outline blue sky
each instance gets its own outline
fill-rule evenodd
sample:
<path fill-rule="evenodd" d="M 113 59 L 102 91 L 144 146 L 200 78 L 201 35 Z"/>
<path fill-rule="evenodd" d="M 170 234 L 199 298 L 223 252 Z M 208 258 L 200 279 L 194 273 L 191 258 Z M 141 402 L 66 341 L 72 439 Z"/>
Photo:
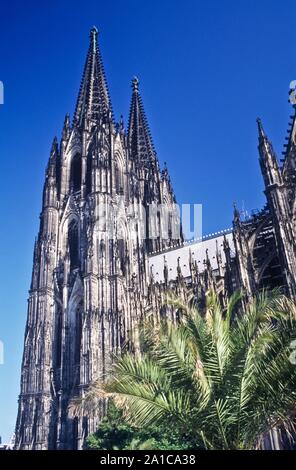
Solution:
<path fill-rule="evenodd" d="M 89 29 L 94 23 L 100 30 L 100 44 L 116 118 L 122 113 L 127 121 L 131 93 L 130 80 L 135 73 L 140 79 L 141 91 L 157 151 L 161 162 L 167 161 L 178 201 L 203 204 L 203 226 L 205 234 L 231 226 L 233 201 L 246 210 L 260 208 L 264 202 L 257 150 L 256 116 L 260 116 L 278 154 L 282 151 L 291 107 L 288 102 L 289 83 L 296 78 L 295 25 L 296 6 L 294 1 L 246 0 L 214 0 L 207 2 L 200 0 L 115 0 L 111 2 L 89 0 L 5 1 L 1 2 L 0 57 L 0 76 L 5 88 L 5 104 L 0 106 L 1 210 L 0 252 L 1 258 L 0 287 L 0 337 L 5 347 L 5 364 L 0 366 L 0 433 L 6 441 L 14 429 L 26 313 L 27 293 L 30 280 L 34 237 L 37 232 L 45 167 L 53 135 L 60 135 L 65 112 L 73 112 L 87 49 Z"/>

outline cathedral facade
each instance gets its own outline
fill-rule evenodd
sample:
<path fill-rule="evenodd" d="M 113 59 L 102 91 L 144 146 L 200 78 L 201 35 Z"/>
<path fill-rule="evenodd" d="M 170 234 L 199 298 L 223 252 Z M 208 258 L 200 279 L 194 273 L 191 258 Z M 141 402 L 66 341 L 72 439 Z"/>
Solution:
<path fill-rule="evenodd" d="M 265 209 L 243 221 L 235 208 L 233 228 L 190 243 L 184 243 L 176 210 L 176 200 L 167 169 L 161 170 L 153 144 L 140 93 L 138 79 L 133 79 L 129 122 L 126 130 L 122 119 L 115 123 L 100 51 L 97 42 L 97 29 L 93 28 L 90 34 L 90 42 L 73 120 L 66 116 L 60 141 L 54 138 L 46 171 L 39 231 L 34 250 L 32 278 L 29 295 L 15 444 L 15 449 L 81 449 L 86 436 L 95 431 L 105 411 L 104 402 L 91 416 L 73 417 L 69 410 L 72 399 L 82 396 L 93 381 L 106 379 L 115 356 L 127 348 L 135 351 L 138 347 L 138 324 L 149 307 L 157 315 L 161 314 L 164 294 L 171 289 L 181 296 L 189 287 L 202 305 L 209 290 L 215 290 L 223 305 L 235 290 L 242 289 L 250 298 L 259 288 L 281 286 L 289 296 L 296 299 L 296 276 L 295 213 L 296 121 L 293 117 L 283 164 L 280 166 L 260 121 L 258 120 L 260 164 L 264 180 L 267 203 Z"/>

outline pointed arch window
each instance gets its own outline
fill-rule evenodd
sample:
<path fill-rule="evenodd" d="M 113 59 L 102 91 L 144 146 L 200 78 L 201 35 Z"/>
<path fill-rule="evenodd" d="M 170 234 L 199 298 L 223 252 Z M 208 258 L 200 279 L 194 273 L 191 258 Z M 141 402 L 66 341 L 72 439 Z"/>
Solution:
<path fill-rule="evenodd" d="M 79 267 L 79 241 L 78 228 L 78 224 L 76 220 L 72 220 L 69 224 L 68 231 L 68 242 L 69 246 L 70 262 L 70 269 L 75 269 L 75 268 Z"/>
<path fill-rule="evenodd" d="M 259 289 L 272 289 L 285 286 L 285 281 L 283 275 L 282 270 L 279 259 L 277 255 L 271 258 L 261 274 L 259 282 Z"/>
<path fill-rule="evenodd" d="M 62 314 L 60 310 L 58 309 L 57 315 L 56 334 L 56 344 L 57 346 L 55 351 L 56 355 L 56 359 L 55 364 L 57 368 L 61 367 L 62 347 Z"/>
<path fill-rule="evenodd" d="M 77 152 L 72 159 L 71 163 L 70 180 L 70 186 L 73 191 L 76 192 L 81 190 L 81 169 L 82 171 L 81 164 L 81 155 Z"/>
<path fill-rule="evenodd" d="M 89 154 L 87 160 L 86 180 L 86 194 L 92 193 L 91 192 L 92 180 L 92 156 L 93 155 Z"/>
<path fill-rule="evenodd" d="M 116 193 L 121 194 L 123 193 L 123 174 L 121 166 L 117 160 L 115 163 L 115 185 Z"/>
<path fill-rule="evenodd" d="M 119 258 L 119 262 L 122 273 L 123 273 L 124 276 L 126 272 L 126 270 L 127 252 L 126 243 L 124 239 L 119 238 L 117 242 L 117 255 Z"/>
<path fill-rule="evenodd" d="M 80 353 L 81 345 L 82 325 L 82 320 L 83 304 L 83 300 L 81 299 L 78 305 L 76 310 L 75 329 L 75 346 L 74 359 L 74 363 L 78 365 L 80 364 Z M 79 379 L 78 382 L 79 384 Z"/>

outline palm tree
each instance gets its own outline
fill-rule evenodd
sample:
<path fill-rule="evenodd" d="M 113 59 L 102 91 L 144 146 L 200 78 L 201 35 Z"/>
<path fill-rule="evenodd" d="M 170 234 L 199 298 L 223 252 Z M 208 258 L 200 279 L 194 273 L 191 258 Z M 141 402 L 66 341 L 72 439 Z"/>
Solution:
<path fill-rule="evenodd" d="M 139 427 L 167 423 L 193 439 L 197 446 L 209 449 L 259 449 L 271 429 L 280 428 L 289 433 L 295 433 L 294 427 L 296 408 L 296 366 L 289 360 L 291 353 L 290 344 L 296 337 L 296 307 L 294 303 L 276 292 L 270 293 L 263 292 L 242 311 L 239 294 L 234 294 L 223 311 L 215 294 L 209 294 L 205 313 L 201 313 L 191 301 L 183 301 L 173 296 L 169 297 L 169 303 L 182 314 L 178 324 L 166 319 L 156 326 L 147 320 L 143 326 L 142 353 L 137 356 L 127 353 L 115 361 L 111 379 L 105 384 L 94 384 L 88 397 L 99 396 L 111 397 L 117 406 L 121 407 L 128 422 Z"/>

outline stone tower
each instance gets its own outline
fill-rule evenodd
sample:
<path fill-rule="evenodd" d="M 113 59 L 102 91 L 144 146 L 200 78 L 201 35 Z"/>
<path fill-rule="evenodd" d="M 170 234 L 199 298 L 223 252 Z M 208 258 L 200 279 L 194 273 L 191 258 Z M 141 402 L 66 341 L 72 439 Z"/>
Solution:
<path fill-rule="evenodd" d="M 236 257 L 239 275 L 238 285 L 242 288 L 251 296 L 261 289 L 279 287 L 291 298 L 296 300 L 296 264 L 295 221 L 296 213 L 295 198 L 296 178 L 295 149 L 296 113 L 294 113 L 290 129 L 288 133 L 286 148 L 282 161 L 282 165 L 280 165 L 271 143 L 265 133 L 261 120 L 257 119 L 259 140 L 259 161 L 264 183 L 266 200 L 266 205 L 260 212 L 254 212 L 252 216 L 243 221 L 240 218 L 240 214 L 235 209 L 234 218 L 234 228 L 233 233 L 234 237 Z"/>
<path fill-rule="evenodd" d="M 137 349 L 137 322 L 144 315 L 149 280 L 148 255 L 150 251 L 173 245 L 170 223 L 167 236 L 160 237 L 160 218 L 157 211 L 153 223 L 146 223 L 148 208 L 163 204 L 171 214 L 175 200 L 167 170 L 161 172 L 152 141 L 139 90 L 139 81 L 135 78 L 132 83 L 132 96 L 128 130 L 125 131 L 123 120 L 115 124 L 100 52 L 97 43 L 98 29 L 91 28 L 90 43 L 72 124 L 66 114 L 60 142 L 55 138 L 52 145 L 45 179 L 39 232 L 35 243 L 32 278 L 29 296 L 16 433 L 15 449 L 80 449 L 87 434 L 94 432 L 104 411 L 104 402 L 91 417 L 72 418 L 68 411 L 69 404 L 74 397 L 82 396 L 89 384 L 96 379 L 105 380 L 114 356 L 120 354 L 123 348 Z"/>

